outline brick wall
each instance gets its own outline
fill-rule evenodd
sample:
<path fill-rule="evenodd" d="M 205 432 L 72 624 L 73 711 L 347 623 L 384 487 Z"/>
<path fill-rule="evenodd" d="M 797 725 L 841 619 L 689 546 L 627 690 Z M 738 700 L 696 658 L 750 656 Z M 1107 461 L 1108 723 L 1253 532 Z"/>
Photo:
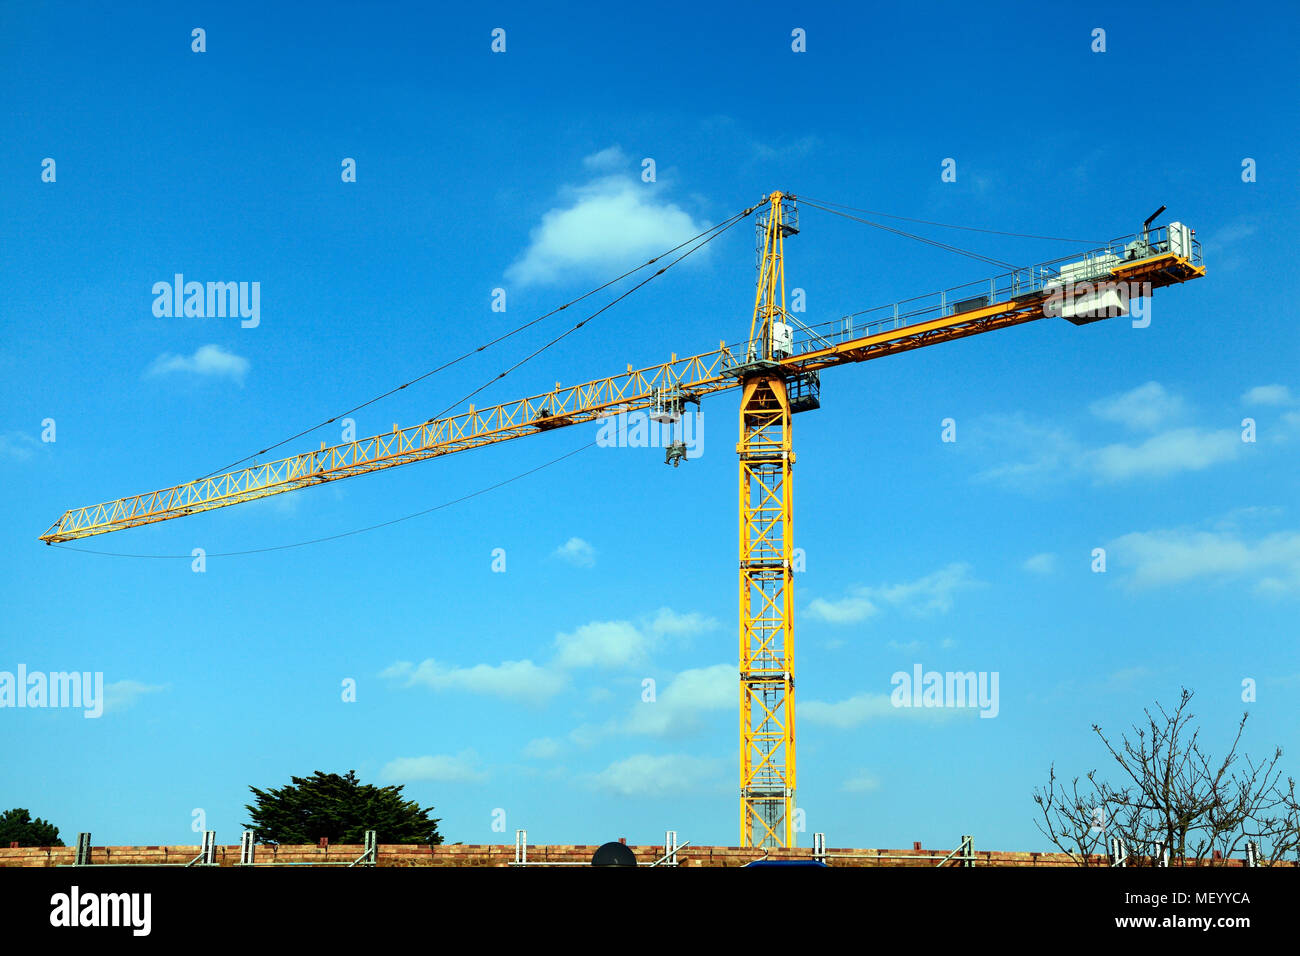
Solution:
<path fill-rule="evenodd" d="M 514 860 L 514 844 L 460 845 L 379 845 L 378 866 L 507 866 Z M 827 848 L 828 861 L 835 866 L 934 866 L 938 861 L 929 857 L 947 855 L 948 849 L 907 850 Z M 188 863 L 201 853 L 198 845 L 149 846 L 93 846 L 91 856 L 92 864 Z M 334 864 L 352 862 L 364 853 L 362 845 L 259 847 L 255 858 L 257 863 Z M 690 845 L 678 851 L 679 866 L 735 867 L 763 857 L 763 851 L 733 847 Z M 43 867 L 73 864 L 76 847 L 47 848 L 0 848 L 0 867 Z M 1073 863 L 1062 853 L 975 851 L 975 866 L 1067 866 Z M 527 859 L 531 862 L 589 863 L 597 847 L 593 845 L 529 845 Z M 814 857 L 810 848 L 771 850 L 770 860 L 805 860 Z M 216 846 L 217 863 L 225 867 L 239 864 L 239 845 Z M 631 846 L 640 864 L 649 864 L 664 854 L 662 846 Z M 1243 860 L 1230 860 L 1220 865 L 1243 866 Z M 1105 864 L 1102 858 L 1094 858 L 1093 863 Z M 1298 866 L 1293 861 L 1281 865 Z"/>

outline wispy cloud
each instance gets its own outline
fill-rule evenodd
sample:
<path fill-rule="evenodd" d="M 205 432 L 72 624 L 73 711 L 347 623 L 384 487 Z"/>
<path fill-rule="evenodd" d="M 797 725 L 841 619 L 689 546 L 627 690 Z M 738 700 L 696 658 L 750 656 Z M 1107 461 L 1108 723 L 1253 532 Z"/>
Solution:
<path fill-rule="evenodd" d="M 951 609 L 955 593 L 979 584 L 971 574 L 969 566 L 963 563 L 953 563 L 933 573 L 913 581 L 871 587 L 867 586 L 853 588 L 844 597 L 836 599 L 816 598 L 809 602 L 807 614 L 810 618 L 834 624 L 848 624 L 860 622 L 874 616 L 887 607 L 914 614 L 944 613 Z"/>
<path fill-rule="evenodd" d="M 644 664 L 652 651 L 662 644 L 713 627 L 717 622 L 696 613 L 679 613 L 664 606 L 654 616 L 635 623 L 628 621 L 592 621 L 554 637 L 550 659 L 540 664 L 530 659 L 460 666 L 428 658 L 417 665 L 409 661 L 397 661 L 379 674 L 403 687 L 423 686 L 442 693 L 451 691 L 496 696 L 538 706 L 570 688 L 573 673 L 584 669 L 625 670 Z"/>
<path fill-rule="evenodd" d="M 891 650 L 911 655 L 917 654 L 924 650 L 925 645 L 923 641 L 916 640 L 905 642 L 901 642 L 894 640 L 887 641 L 887 647 Z"/>
<path fill-rule="evenodd" d="M 1126 688 L 1140 680 L 1144 680 L 1152 674 L 1148 668 L 1141 666 L 1133 666 L 1118 670 L 1107 676 L 1106 681 L 1107 686 L 1112 689 L 1121 689 Z"/>
<path fill-rule="evenodd" d="M 896 718 L 941 722 L 972 713 L 974 708 L 952 707 L 894 707 L 891 693 L 863 693 L 840 701 L 830 702 L 815 700 L 802 701 L 796 704 L 797 716 L 800 721 L 824 725 L 838 729 L 851 729 L 873 721 Z"/>
<path fill-rule="evenodd" d="M 1251 388 L 1243 395 L 1242 400 L 1247 405 L 1283 406 L 1294 404 L 1296 400 L 1292 395 L 1288 386 L 1281 384 L 1270 384 Z"/>
<path fill-rule="evenodd" d="M 478 759 L 473 750 L 467 750 L 458 755 L 433 755 L 397 758 L 386 764 L 380 773 L 384 779 L 397 782 L 430 781 L 449 783 L 465 783 L 480 782 L 488 779 L 488 774 L 477 767 Z"/>
<path fill-rule="evenodd" d="M 680 614 L 667 607 L 662 607 L 648 626 L 656 634 L 681 637 L 689 637 L 715 630 L 720 626 L 718 621 L 697 612 Z"/>
<path fill-rule="evenodd" d="M 1093 402 L 1090 407 L 1093 414 L 1104 420 L 1117 422 L 1134 429 L 1149 430 L 1156 428 L 1182 416 L 1186 410 L 1182 397 L 1169 393 L 1159 382 L 1151 381 L 1130 391 Z"/>
<path fill-rule="evenodd" d="M 146 371 L 146 376 L 153 377 L 181 373 L 213 378 L 229 378 L 241 384 L 250 367 L 248 360 L 214 344 L 200 346 L 191 356 L 168 353 L 161 354 Z"/>
<path fill-rule="evenodd" d="M 1022 566 L 1024 570 L 1040 575 L 1046 575 L 1052 573 L 1055 569 L 1057 561 L 1056 555 L 1052 553 L 1040 553 L 1032 556 L 1025 561 Z"/>
<path fill-rule="evenodd" d="M 133 680 L 121 680 L 104 685 L 104 712 L 121 711 L 133 706 L 144 696 L 165 690 L 169 685 L 153 685 Z"/>
<path fill-rule="evenodd" d="M 553 556 L 577 567 L 594 567 L 596 552 L 592 545 L 580 537 L 572 537 L 553 551 Z"/>
<path fill-rule="evenodd" d="M 686 754 L 651 755 L 637 754 L 612 763 L 599 773 L 588 775 L 583 779 L 591 787 L 621 796 L 656 798 L 701 791 L 718 791 L 733 783 L 732 762 L 719 759 L 702 758 Z"/>
<path fill-rule="evenodd" d="M 584 157 L 582 161 L 583 167 L 596 172 L 609 172 L 627 168 L 631 161 L 620 145 L 616 144 Z"/>
<path fill-rule="evenodd" d="M 1241 242 L 1253 236 L 1258 232 L 1258 228 L 1255 224 L 1245 221 L 1238 221 L 1220 228 L 1209 235 L 1206 241 L 1206 247 L 1212 250 L 1222 249 Z"/>
<path fill-rule="evenodd" d="M 982 469 L 976 478 L 1028 491 L 1055 481 L 1084 477 L 1100 485 L 1144 478 L 1163 477 L 1186 471 L 1200 471 L 1238 458 L 1242 453 L 1241 433 L 1233 428 L 1210 429 L 1174 423 L 1186 416 L 1186 402 L 1156 382 L 1149 382 L 1135 389 L 1096 401 L 1089 407 L 1096 419 L 1151 433 L 1139 440 L 1088 445 L 1062 426 L 1037 423 L 1022 415 L 987 416 L 973 428 L 971 446 L 987 456 L 1011 459 Z"/>
<path fill-rule="evenodd" d="M 754 156 L 758 159 L 763 161 L 797 159 L 807 156 L 819 147 L 820 141 L 817 136 L 809 135 L 770 143 L 756 141 L 753 145 Z"/>
<path fill-rule="evenodd" d="M 543 737 L 531 740 L 523 749 L 523 756 L 530 759 L 549 760 L 559 755 L 563 748 L 562 743 L 554 738 Z"/>
<path fill-rule="evenodd" d="M 1184 471 L 1200 471 L 1214 465 L 1236 459 L 1243 447 L 1240 433 L 1232 428 L 1209 431 L 1196 428 L 1180 428 L 1153 436 L 1138 444 L 1111 444 L 1088 453 L 1085 463 L 1094 476 L 1102 481 L 1115 482 L 1141 477 L 1160 477 Z"/>
<path fill-rule="evenodd" d="M 1000 463 L 985 467 L 976 475 L 977 479 L 1020 489 L 1036 488 L 1050 480 L 1078 473 L 1084 452 L 1082 445 L 1068 430 L 1057 425 L 1048 425 L 1033 421 L 1023 414 L 1005 415 L 983 416 L 967 433 L 966 448 L 973 448 L 986 458 L 1003 459 Z"/>
<path fill-rule="evenodd" d="M 568 681 L 563 673 L 534 664 L 531 660 L 507 661 L 498 665 L 478 664 L 467 668 L 444 664 L 430 658 L 416 666 L 410 662 L 398 662 L 383 670 L 380 676 L 394 680 L 405 686 L 425 686 L 437 691 L 457 691 L 501 697 L 536 705 L 545 702 L 565 689 Z"/>
<path fill-rule="evenodd" d="M 798 719 L 816 724 L 822 724 L 842 729 L 851 729 L 872 720 L 898 716 L 904 709 L 893 707 L 890 693 L 864 693 L 836 702 L 809 700 L 799 701 L 796 705 Z M 920 713 L 921 709 L 909 708 Z"/>
<path fill-rule="evenodd" d="M 874 775 L 861 771 L 844 781 L 840 788 L 845 792 L 854 793 L 866 793 L 875 791 L 880 789 L 880 782 Z"/>
<path fill-rule="evenodd" d="M 23 461 L 29 460 L 41 446 L 41 443 L 31 436 L 21 432 L 11 432 L 4 434 L 0 434 L 0 460 Z"/>
<path fill-rule="evenodd" d="M 738 692 L 738 672 L 736 664 L 719 664 L 712 666 L 681 671 L 660 691 L 653 702 L 642 701 L 633 705 L 625 718 L 615 722 L 606 728 L 609 732 L 663 737 L 680 736 L 696 731 L 707 724 L 705 714 L 735 709 Z"/>
<path fill-rule="evenodd" d="M 1137 589 L 1174 585 L 1196 580 L 1223 581 L 1244 578 L 1253 579 L 1256 592 L 1278 596 L 1300 594 L 1300 531 L 1282 531 L 1252 540 L 1232 531 L 1209 531 L 1185 529 L 1168 529 L 1127 534 L 1110 542 L 1106 549 L 1113 565 L 1128 572 L 1127 583 Z"/>

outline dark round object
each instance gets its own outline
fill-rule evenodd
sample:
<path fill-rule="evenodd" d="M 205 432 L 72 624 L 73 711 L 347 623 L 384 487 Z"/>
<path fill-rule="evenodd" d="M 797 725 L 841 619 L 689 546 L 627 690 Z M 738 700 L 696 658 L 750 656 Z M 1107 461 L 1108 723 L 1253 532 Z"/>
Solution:
<path fill-rule="evenodd" d="M 592 866 L 637 866 L 635 854 L 624 844 L 620 842 L 608 842 L 598 847 L 592 858 Z"/>

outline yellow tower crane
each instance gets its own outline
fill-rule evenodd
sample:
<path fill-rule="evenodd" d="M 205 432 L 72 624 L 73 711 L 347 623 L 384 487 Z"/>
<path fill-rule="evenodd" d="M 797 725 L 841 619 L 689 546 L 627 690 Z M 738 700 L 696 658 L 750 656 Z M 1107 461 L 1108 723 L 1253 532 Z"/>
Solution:
<path fill-rule="evenodd" d="M 792 415 L 820 406 L 820 371 L 1055 316 L 1079 325 L 1126 313 L 1130 298 L 1205 275 L 1199 242 L 1190 228 L 1178 222 L 1153 228 L 1151 216 L 1136 233 L 1074 257 L 1011 270 L 999 276 L 810 328 L 785 309 L 784 240 L 798 232 L 796 196 L 775 191 L 727 223 L 758 212 L 759 272 L 749 338 L 741 345 L 716 350 L 602 378 L 486 408 L 476 408 L 379 435 L 191 481 L 160 490 L 66 511 L 40 538 L 50 545 L 161 521 L 638 410 L 647 410 L 660 422 L 679 421 L 684 404 L 727 389 L 740 389 L 739 472 L 739 582 L 740 842 L 742 846 L 795 846 L 796 766 L 793 634 Z M 676 465 L 685 457 L 684 443 L 673 442 L 665 459 Z M 805 199 L 803 204 L 844 216 L 830 205 Z"/>

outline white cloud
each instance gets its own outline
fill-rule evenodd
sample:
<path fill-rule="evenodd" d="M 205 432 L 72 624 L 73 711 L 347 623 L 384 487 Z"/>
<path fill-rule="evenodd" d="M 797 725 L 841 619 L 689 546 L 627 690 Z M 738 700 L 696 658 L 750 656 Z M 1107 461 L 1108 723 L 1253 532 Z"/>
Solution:
<path fill-rule="evenodd" d="M 968 565 L 961 563 L 952 563 L 941 569 L 912 582 L 883 586 L 874 590 L 875 596 L 891 605 L 919 613 L 946 612 L 951 609 L 953 593 L 974 586 L 977 582 L 971 577 Z"/>
<path fill-rule="evenodd" d="M 570 671 L 585 668 L 618 669 L 642 664 L 662 639 L 662 635 L 679 636 L 716 626 L 716 622 L 696 613 L 680 614 L 667 607 L 660 609 L 655 617 L 639 627 L 627 621 L 594 621 L 554 637 L 552 658 L 540 666 L 529 659 L 463 667 L 426 659 L 417 666 L 409 661 L 394 662 L 379 675 L 407 687 L 419 685 L 438 691 L 457 691 L 501 697 L 535 705 L 542 704 L 570 687 Z M 600 702 L 612 696 L 608 688 L 596 687 L 587 694 L 592 702 Z"/>
<path fill-rule="evenodd" d="M 1121 688 L 1129 686 L 1135 682 L 1147 678 L 1151 673 L 1148 668 L 1141 666 L 1132 666 L 1134 667 L 1123 668 L 1112 673 L 1107 678 L 1107 684 L 1113 688 Z"/>
<path fill-rule="evenodd" d="M 1282 517 L 1285 513 L 1285 509 L 1277 506 L 1266 506 L 1252 505 L 1234 508 L 1222 515 L 1212 520 L 1211 527 L 1218 531 L 1239 531 L 1244 527 L 1261 525 L 1265 522 L 1274 521 Z"/>
<path fill-rule="evenodd" d="M 568 679 L 562 674 L 537 665 L 530 660 L 506 661 L 496 666 L 481 664 L 469 667 L 459 667 L 442 664 L 432 659 L 426 659 L 417 667 L 409 662 L 398 662 L 385 669 L 380 676 L 401 681 L 404 686 L 424 685 L 438 691 L 454 690 L 500 697 L 539 705 L 564 690 Z"/>
<path fill-rule="evenodd" d="M 865 793 L 880 790 L 880 782 L 876 777 L 863 771 L 846 780 L 841 787 L 842 791 L 853 793 Z"/>
<path fill-rule="evenodd" d="M 616 144 L 583 158 L 582 162 L 585 168 L 600 172 L 607 172 L 627 166 L 630 161 L 627 155 L 620 146 Z"/>
<path fill-rule="evenodd" d="M 1138 478 L 1165 476 L 1184 471 L 1199 471 L 1237 458 L 1241 453 L 1240 433 L 1233 429 L 1210 430 L 1187 426 L 1159 431 L 1135 443 L 1118 442 L 1089 448 L 1063 428 L 1040 425 L 1019 416 L 989 416 L 972 428 L 972 446 L 988 455 L 1018 459 L 986 468 L 975 477 L 1023 489 L 1037 488 L 1050 481 L 1082 476 L 1090 477 L 1097 483 L 1112 483 Z M 1183 414 L 1183 400 L 1165 391 L 1158 383 L 1151 382 L 1134 390 L 1093 403 L 1091 409 L 1098 417 L 1140 430 L 1153 430 Z"/>
<path fill-rule="evenodd" d="M 586 749 L 592 747 L 608 735 L 608 728 L 595 725 L 588 723 L 584 723 L 571 730 L 568 735 L 568 740 L 579 747 Z"/>
<path fill-rule="evenodd" d="M 832 600 L 816 598 L 809 602 L 807 614 L 810 618 L 836 624 L 856 623 L 876 615 L 879 609 L 871 600 L 863 596 L 851 595 L 840 599 Z"/>
<path fill-rule="evenodd" d="M 717 664 L 709 667 L 685 670 L 677 674 L 657 695 L 653 702 L 641 701 L 633 705 L 626 719 L 608 726 L 608 731 L 657 736 L 677 736 L 699 729 L 705 722 L 702 715 L 708 712 L 734 710 L 739 696 L 739 672 L 736 664 Z"/>
<path fill-rule="evenodd" d="M 506 270 L 507 280 L 523 285 L 554 282 L 570 274 L 583 275 L 612 271 L 619 273 L 704 231 L 707 226 L 676 205 L 658 198 L 659 191 L 630 176 L 610 175 L 567 191 L 566 204 L 544 213 L 539 225 L 531 231 L 529 248 Z M 612 159 L 608 149 L 594 155 L 602 164 Z"/>
<path fill-rule="evenodd" d="M 1291 394 L 1288 386 L 1280 384 L 1257 386 L 1250 389 L 1243 395 L 1242 400 L 1245 404 L 1279 406 L 1294 404 L 1295 400 Z"/>
<path fill-rule="evenodd" d="M 123 680 L 104 684 L 104 712 L 119 711 L 132 707 L 142 697 L 148 694 L 159 692 L 166 689 L 168 685 L 152 685 L 132 680 Z"/>
<path fill-rule="evenodd" d="M 924 649 L 924 643 L 918 640 L 914 640 L 909 642 L 899 642 L 891 639 L 886 645 L 892 650 L 910 654 L 914 654 L 918 653 Z"/>
<path fill-rule="evenodd" d="M 1129 533 L 1109 543 L 1107 549 L 1113 563 L 1132 572 L 1128 583 L 1136 588 L 1171 585 L 1202 578 L 1221 580 L 1239 576 L 1254 577 L 1257 590 L 1275 595 L 1300 593 L 1300 531 L 1280 532 L 1252 541 L 1233 533 L 1179 529 Z"/>
<path fill-rule="evenodd" d="M 978 584 L 970 574 L 970 568 L 964 563 L 954 563 L 912 582 L 853 588 L 845 597 L 835 600 L 817 598 L 809 603 L 807 614 L 811 618 L 835 624 L 857 623 L 878 613 L 883 605 L 914 614 L 942 613 L 951 609 L 954 593 Z"/>
<path fill-rule="evenodd" d="M 1056 555 L 1052 553 L 1039 553 L 1028 558 L 1022 565 L 1023 569 L 1032 573 L 1042 575 L 1050 574 L 1055 570 L 1057 559 Z"/>
<path fill-rule="evenodd" d="M 554 665 L 565 668 L 593 667 L 612 668 L 624 667 L 642 663 L 664 638 L 689 637 L 716 629 L 719 622 L 697 612 L 679 613 L 668 607 L 661 607 L 651 619 L 644 619 L 637 625 L 624 621 L 591 622 L 581 626 L 571 633 L 561 633 L 555 638 L 556 655 Z"/>
<path fill-rule="evenodd" d="M 1241 434 L 1233 428 L 1209 429 L 1189 426 L 1169 427 L 1187 411 L 1184 400 L 1153 381 L 1137 388 L 1093 402 L 1089 408 L 1097 418 L 1153 433 L 1141 441 L 1114 443 L 1089 447 L 1063 428 L 1030 422 L 1023 415 L 986 417 L 973 426 L 971 446 L 990 456 L 1016 459 L 984 469 L 976 477 L 1030 490 L 1052 481 L 1084 476 L 1099 484 L 1170 475 L 1185 471 L 1199 471 L 1238 458 L 1242 451 Z M 1265 386 L 1264 397 L 1277 397 L 1273 386 Z"/>
<path fill-rule="evenodd" d="M 179 372 L 210 377 L 224 377 L 233 379 L 241 384 L 250 367 L 248 360 L 214 344 L 200 346 L 190 357 L 168 353 L 161 354 L 147 370 L 146 375 L 155 376 Z"/>
<path fill-rule="evenodd" d="M 838 702 L 827 702 L 815 700 L 802 701 L 796 704 L 797 720 L 843 729 L 852 729 L 869 722 L 886 718 L 906 718 L 941 721 L 953 718 L 963 713 L 971 713 L 971 708 L 945 707 L 894 707 L 890 693 L 863 693 Z"/>
<path fill-rule="evenodd" d="M 895 708 L 888 693 L 862 694 L 834 703 L 813 700 L 799 701 L 796 705 L 797 719 L 816 724 L 822 724 L 842 729 L 850 729 L 874 719 L 896 716 L 902 708 Z"/>
<path fill-rule="evenodd" d="M 692 636 L 717 629 L 719 624 L 716 620 L 696 612 L 679 614 L 666 606 L 659 610 L 649 626 L 650 630 L 659 635 L 672 636 Z"/>
<path fill-rule="evenodd" d="M 40 442 L 25 433 L 16 432 L 0 435 L 0 459 L 8 459 L 18 461 L 26 461 L 32 457 L 35 450 L 41 446 Z"/>
<path fill-rule="evenodd" d="M 652 646 L 652 640 L 627 621 L 610 621 L 606 622 L 592 622 L 581 626 L 571 633 L 561 633 L 555 637 L 556 654 L 555 663 L 564 668 L 600 667 L 607 668 L 623 667 L 642 661 Z"/>
<path fill-rule="evenodd" d="M 1253 223 L 1243 220 L 1238 220 L 1211 233 L 1205 240 L 1205 248 L 1209 251 L 1224 251 L 1255 235 L 1258 231 L 1258 227 Z"/>
<path fill-rule="evenodd" d="M 524 748 L 523 754 L 526 758 L 544 760 L 549 760 L 558 756 L 562 749 L 562 743 L 548 736 L 531 740 Z"/>
<path fill-rule="evenodd" d="M 806 135 L 797 139 L 773 145 L 762 142 L 755 142 L 753 147 L 755 157 L 760 160 L 787 160 L 799 158 L 807 155 L 820 145 L 820 141 L 816 136 Z"/>
<path fill-rule="evenodd" d="M 1193 428 L 1181 428 L 1152 436 L 1138 445 L 1112 444 L 1089 453 L 1087 462 L 1094 475 L 1103 481 L 1120 481 L 1135 477 L 1162 476 L 1181 471 L 1197 471 L 1236 458 L 1243 446 L 1240 433 L 1232 429 L 1209 431 Z"/>
<path fill-rule="evenodd" d="M 447 783 L 467 783 L 485 781 L 488 775 L 476 767 L 478 757 L 471 749 L 455 756 L 447 755 L 434 755 L 397 758 L 386 764 L 381 773 L 384 779 L 396 781 L 431 781 Z"/>
<path fill-rule="evenodd" d="M 602 771 L 586 778 L 590 786 L 622 796 L 649 797 L 662 797 L 705 790 L 716 791 L 734 783 L 731 762 L 718 759 L 707 759 L 684 754 L 657 755 L 639 754 L 613 763 Z"/>
<path fill-rule="evenodd" d="M 975 477 L 1017 488 L 1032 488 L 1051 478 L 1076 471 L 1084 448 L 1065 428 L 1045 426 L 1028 420 L 1024 415 L 991 415 L 981 419 L 968 433 L 971 437 L 968 447 L 979 449 L 991 457 L 1015 456 L 1020 459 L 984 469 Z"/>
<path fill-rule="evenodd" d="M 1184 414 L 1184 403 L 1181 397 L 1167 392 L 1159 382 L 1151 381 L 1130 391 L 1093 402 L 1090 407 L 1093 414 L 1105 420 L 1117 422 L 1134 429 L 1151 430 Z"/>
<path fill-rule="evenodd" d="M 595 562 L 595 549 L 586 541 L 577 537 L 572 537 L 553 552 L 554 556 L 575 566 L 582 567 L 592 567 Z"/>

